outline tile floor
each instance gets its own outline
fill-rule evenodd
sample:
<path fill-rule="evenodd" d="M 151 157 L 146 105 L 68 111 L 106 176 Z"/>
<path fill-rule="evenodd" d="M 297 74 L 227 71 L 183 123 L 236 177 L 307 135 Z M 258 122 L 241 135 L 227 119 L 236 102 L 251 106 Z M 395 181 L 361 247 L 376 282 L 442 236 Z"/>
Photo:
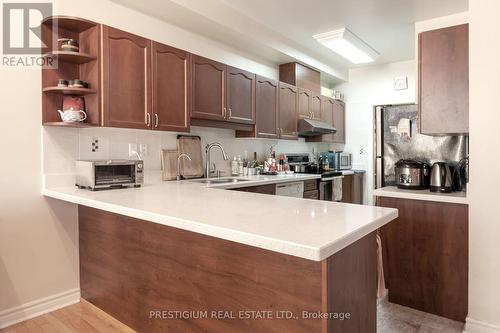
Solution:
<path fill-rule="evenodd" d="M 397 304 L 389 303 L 386 296 L 384 299 L 378 301 L 377 316 L 377 333 L 461 333 L 463 329 L 464 324 L 460 322 L 455 321 L 406 307 Z"/>

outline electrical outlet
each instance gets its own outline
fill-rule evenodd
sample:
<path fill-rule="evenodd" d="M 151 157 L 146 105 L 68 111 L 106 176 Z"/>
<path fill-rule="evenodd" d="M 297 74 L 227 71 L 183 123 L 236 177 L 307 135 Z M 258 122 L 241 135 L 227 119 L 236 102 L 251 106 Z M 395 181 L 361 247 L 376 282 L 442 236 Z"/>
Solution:
<path fill-rule="evenodd" d="M 96 137 L 92 137 L 91 142 L 91 151 L 94 152 L 98 152 L 99 148 L 99 139 Z"/>
<path fill-rule="evenodd" d="M 139 152 L 141 156 L 145 156 L 148 155 L 148 144 L 139 144 Z"/>
<path fill-rule="evenodd" d="M 137 157 L 138 152 L 137 149 L 138 148 L 136 143 L 129 143 L 129 156 L 130 158 L 134 158 Z"/>

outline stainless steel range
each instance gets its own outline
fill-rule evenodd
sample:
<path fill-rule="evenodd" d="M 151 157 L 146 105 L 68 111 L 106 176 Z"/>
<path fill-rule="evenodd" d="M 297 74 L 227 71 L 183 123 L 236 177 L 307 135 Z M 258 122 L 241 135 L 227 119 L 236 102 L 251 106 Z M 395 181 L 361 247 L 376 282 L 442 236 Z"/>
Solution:
<path fill-rule="evenodd" d="M 342 201 L 342 183 L 343 173 L 340 171 L 322 171 L 317 164 L 311 162 L 309 154 L 305 153 L 300 154 L 286 154 L 288 162 L 292 170 L 297 173 L 314 174 L 322 175 L 319 184 L 319 199 L 327 201 Z"/>

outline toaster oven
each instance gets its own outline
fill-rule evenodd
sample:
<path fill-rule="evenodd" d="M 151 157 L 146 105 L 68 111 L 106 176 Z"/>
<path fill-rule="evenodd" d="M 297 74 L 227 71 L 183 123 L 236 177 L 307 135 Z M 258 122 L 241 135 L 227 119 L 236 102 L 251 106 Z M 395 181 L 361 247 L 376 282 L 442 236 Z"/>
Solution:
<path fill-rule="evenodd" d="M 142 160 L 81 160 L 76 162 L 76 186 L 80 187 L 78 188 L 96 190 L 129 187 L 140 187 L 144 181 L 143 169 L 144 165 Z"/>

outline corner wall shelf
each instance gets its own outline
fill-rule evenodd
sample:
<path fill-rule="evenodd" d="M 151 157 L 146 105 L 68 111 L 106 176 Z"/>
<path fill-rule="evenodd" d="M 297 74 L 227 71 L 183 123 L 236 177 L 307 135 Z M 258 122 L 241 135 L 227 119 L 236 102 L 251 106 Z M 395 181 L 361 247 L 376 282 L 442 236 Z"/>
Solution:
<path fill-rule="evenodd" d="M 43 92 L 50 93 L 54 93 L 68 95 L 77 95 L 81 96 L 86 95 L 93 94 L 97 93 L 97 91 L 93 89 L 83 88 L 65 87 L 61 87 L 53 86 L 54 87 L 49 87 L 43 88 Z"/>
<path fill-rule="evenodd" d="M 53 52 L 48 52 L 43 55 L 44 58 L 50 58 L 55 57 L 60 61 L 68 62 L 76 64 L 83 64 L 97 59 L 98 58 L 89 54 L 79 52 L 63 51 L 51 51 Z"/>

